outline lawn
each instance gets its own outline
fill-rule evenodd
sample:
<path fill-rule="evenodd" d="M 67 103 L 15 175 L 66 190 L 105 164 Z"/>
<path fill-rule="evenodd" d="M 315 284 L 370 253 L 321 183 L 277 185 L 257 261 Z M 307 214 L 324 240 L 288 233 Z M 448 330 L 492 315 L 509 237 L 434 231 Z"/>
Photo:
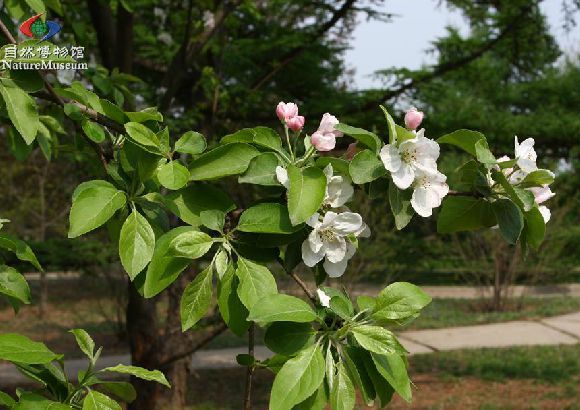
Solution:
<path fill-rule="evenodd" d="M 410 369 L 415 386 L 413 403 L 409 405 L 396 397 L 389 409 L 473 409 L 488 410 L 511 409 L 578 409 L 577 404 L 580 363 L 580 345 L 573 346 L 470 350 L 415 356 L 410 358 Z M 244 372 L 240 369 L 225 371 L 198 371 L 190 384 L 190 401 L 201 404 L 191 408 L 197 410 L 237 409 L 241 406 L 235 399 L 242 397 Z M 274 375 L 266 371 L 258 371 L 254 388 L 255 409 L 267 409 L 269 387 Z M 360 403 L 357 409 L 367 408 Z"/>

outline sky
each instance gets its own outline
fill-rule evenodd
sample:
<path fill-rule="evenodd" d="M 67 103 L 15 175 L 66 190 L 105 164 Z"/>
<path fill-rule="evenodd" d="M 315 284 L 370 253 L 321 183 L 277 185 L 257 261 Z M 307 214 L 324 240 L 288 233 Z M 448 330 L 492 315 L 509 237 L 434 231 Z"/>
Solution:
<path fill-rule="evenodd" d="M 396 15 L 390 23 L 361 19 L 353 34 L 352 48 L 346 54 L 347 65 L 355 70 L 355 90 L 381 86 L 380 80 L 372 79 L 373 71 L 394 66 L 415 69 L 424 64 L 435 63 L 435 57 L 426 53 L 432 40 L 445 34 L 445 27 L 451 25 L 459 28 L 463 34 L 467 34 L 467 24 L 459 13 L 451 11 L 436 0 L 388 0 L 383 7 L 387 11 Z M 562 27 L 562 0 L 546 0 L 540 4 L 543 11 L 547 16 L 550 28 L 564 51 L 580 53 L 580 27 L 576 27 L 567 34 Z"/>

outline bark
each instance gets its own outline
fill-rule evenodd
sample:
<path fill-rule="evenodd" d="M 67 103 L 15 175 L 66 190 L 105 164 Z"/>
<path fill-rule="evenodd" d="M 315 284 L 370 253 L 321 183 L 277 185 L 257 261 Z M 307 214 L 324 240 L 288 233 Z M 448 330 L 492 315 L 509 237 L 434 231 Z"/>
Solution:
<path fill-rule="evenodd" d="M 101 56 L 103 65 L 109 70 L 113 68 L 115 64 L 115 57 L 114 46 L 117 44 L 114 33 L 112 29 L 114 20 L 108 3 L 101 0 L 87 0 L 87 4 L 92 23 L 96 33 L 99 49 Z"/>

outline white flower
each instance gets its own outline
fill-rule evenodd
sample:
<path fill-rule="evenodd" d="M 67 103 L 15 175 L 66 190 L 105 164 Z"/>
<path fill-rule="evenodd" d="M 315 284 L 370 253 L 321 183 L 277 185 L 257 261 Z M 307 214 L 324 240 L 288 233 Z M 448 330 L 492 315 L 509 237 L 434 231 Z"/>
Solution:
<path fill-rule="evenodd" d="M 531 172 L 537 169 L 536 163 L 537 155 L 533 147 L 535 142 L 533 138 L 529 138 L 525 140 L 520 144 L 519 144 L 517 135 L 515 136 L 514 145 L 515 156 L 517 163 L 521 170 L 527 173 Z"/>
<path fill-rule="evenodd" d="M 414 190 L 412 195 L 411 204 L 414 210 L 422 217 L 430 217 L 432 214 L 432 209 L 440 206 L 444 197 L 448 194 L 449 188 L 446 182 L 447 176 L 438 171 L 418 169 L 414 171 L 416 178 L 414 184 Z"/>
<path fill-rule="evenodd" d="M 546 206 L 542 205 L 543 206 L 539 206 L 538 209 L 542 216 L 546 224 L 548 223 L 551 217 L 551 211 Z"/>
<path fill-rule="evenodd" d="M 317 295 L 321 305 L 324 307 L 330 307 L 330 303 L 331 297 L 326 294 L 323 290 L 319 289 L 317 289 Z"/>
<path fill-rule="evenodd" d="M 173 44 L 173 39 L 170 33 L 166 32 L 161 32 L 157 37 L 158 41 L 165 44 L 165 45 L 169 45 Z"/>
<path fill-rule="evenodd" d="M 351 184 L 351 180 L 348 176 L 333 175 L 333 169 L 331 163 L 324 168 L 324 173 L 327 178 L 326 194 L 323 203 L 333 208 L 338 208 L 342 206 L 351 199 L 354 193 L 354 189 Z"/>
<path fill-rule="evenodd" d="M 368 230 L 361 217 L 358 213 L 344 212 L 339 214 L 330 211 L 326 213 L 321 221 L 318 213 L 312 216 L 307 223 L 313 230 L 302 244 L 302 257 L 305 264 L 310 267 L 314 267 L 318 263 L 324 259 L 325 260 L 323 266 L 327 274 L 331 277 L 338 277 L 344 274 L 348 262 L 356 252 L 356 248 L 347 237 L 367 234 Z"/>
<path fill-rule="evenodd" d="M 541 187 L 532 187 L 527 189 L 532 192 L 534 196 L 536 204 L 541 204 L 555 196 L 555 193 L 551 191 L 550 187 L 548 185 L 544 185 Z"/>
<path fill-rule="evenodd" d="M 327 179 L 326 191 L 323 205 L 326 205 L 332 208 L 338 208 L 342 206 L 351 199 L 354 193 L 354 188 L 352 187 L 350 178 L 345 176 L 333 175 L 333 169 L 330 163 L 324 169 L 324 173 Z M 288 189 L 290 185 L 287 170 L 280 166 L 276 166 L 276 176 L 279 183 Z"/>
<path fill-rule="evenodd" d="M 416 137 L 402 142 L 398 147 L 393 144 L 388 144 L 383 147 L 380 152 L 380 157 L 386 169 L 390 171 L 394 184 L 401 189 L 406 189 L 411 186 L 415 178 L 415 174 L 417 170 L 429 170 L 436 171 L 437 167 L 436 163 L 440 152 L 439 145 L 434 141 L 424 137 L 424 128 L 416 133 Z"/>

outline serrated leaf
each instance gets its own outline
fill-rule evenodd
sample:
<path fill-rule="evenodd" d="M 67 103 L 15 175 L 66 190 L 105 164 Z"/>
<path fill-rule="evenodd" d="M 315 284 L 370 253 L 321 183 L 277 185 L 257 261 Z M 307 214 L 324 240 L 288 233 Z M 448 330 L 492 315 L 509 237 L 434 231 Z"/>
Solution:
<path fill-rule="evenodd" d="M 263 203 L 253 206 L 245 210 L 242 214 L 238 223 L 237 230 L 244 232 L 265 233 L 287 234 L 296 232 L 301 229 L 303 225 L 293 226 L 290 220 L 287 207 L 281 204 L 275 203 Z"/>
<path fill-rule="evenodd" d="M 309 305 L 304 301 L 293 296 L 278 293 L 261 297 L 253 306 L 250 310 L 248 320 L 256 322 L 260 324 L 265 324 L 275 322 L 292 322 L 303 323 L 313 321 L 317 319 L 317 315 Z"/>
<path fill-rule="evenodd" d="M 288 192 L 288 206 L 290 221 L 295 226 L 305 222 L 315 213 L 319 210 L 325 195 L 327 179 L 322 170 L 316 167 L 309 167 L 300 169 L 292 165 L 287 168 L 290 185 Z"/>
<path fill-rule="evenodd" d="M 20 88 L 11 80 L 4 79 L 0 81 L 0 93 L 4 100 L 9 117 L 16 129 L 28 145 L 32 144 L 36 137 L 39 125 L 39 117 L 36 102 L 29 95 Z"/>
<path fill-rule="evenodd" d="M 108 367 L 100 371 L 103 372 L 113 372 L 123 374 L 131 375 L 144 380 L 157 382 L 168 387 L 172 387 L 169 383 L 163 373 L 158 370 L 148 370 L 140 367 L 123 365 L 119 364 L 119 365 L 112 367 Z"/>
<path fill-rule="evenodd" d="M 195 325 L 206 313 L 211 305 L 213 284 L 212 286 L 213 270 L 211 265 L 198 274 L 192 282 L 185 289 L 181 299 L 180 307 L 180 311 L 182 327 L 182 331 L 186 331 Z"/>
<path fill-rule="evenodd" d="M 120 231 L 119 248 L 120 259 L 123 266 L 129 275 L 131 281 L 145 268 L 152 258 L 155 246 L 155 235 L 153 230 L 147 219 L 134 209 L 125 221 Z"/>
<path fill-rule="evenodd" d="M 247 309 L 251 310 L 255 303 L 265 296 L 278 293 L 277 285 L 275 280 L 270 271 L 264 266 L 245 258 L 241 257 L 238 260 L 236 274 L 240 281 L 238 289 L 238 294 L 240 299 Z"/>
<path fill-rule="evenodd" d="M 68 332 L 73 334 L 78 345 L 81 350 L 88 358 L 92 360 L 94 356 L 95 343 L 89 334 L 85 330 L 81 329 L 73 329 Z"/>
<path fill-rule="evenodd" d="M 104 394 L 94 390 L 90 390 L 83 401 L 83 405 L 82 410 L 121 410 L 121 406 L 115 401 L 109 397 Z"/>
<path fill-rule="evenodd" d="M 62 357 L 50 351 L 43 343 L 33 341 L 22 335 L 10 333 L 0 334 L 0 360 L 4 360 L 18 363 L 29 364 L 47 364 Z"/>
<path fill-rule="evenodd" d="M 177 161 L 169 161 L 160 167 L 157 174 L 157 177 L 160 183 L 165 187 L 172 190 L 177 190 L 183 188 L 187 183 L 189 179 L 189 173 L 188 169 Z"/>
<path fill-rule="evenodd" d="M 376 320 L 398 320 L 407 318 L 417 313 L 431 302 L 431 297 L 429 296 L 418 287 L 408 282 L 395 282 L 381 291 L 377 297 L 372 316 Z"/>

